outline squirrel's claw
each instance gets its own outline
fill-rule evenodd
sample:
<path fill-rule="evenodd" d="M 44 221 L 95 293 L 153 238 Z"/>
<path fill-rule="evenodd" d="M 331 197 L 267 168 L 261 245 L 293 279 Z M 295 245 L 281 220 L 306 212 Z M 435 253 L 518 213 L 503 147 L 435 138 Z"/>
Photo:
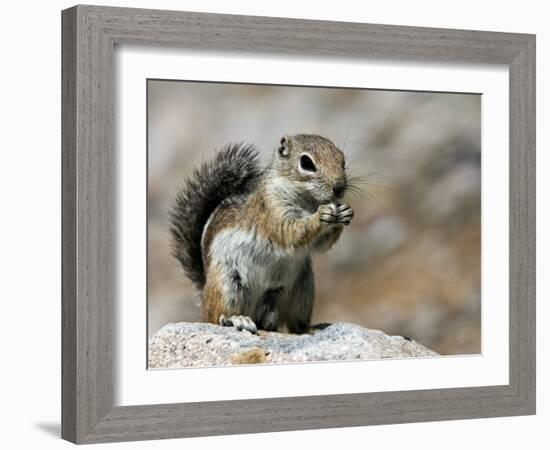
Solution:
<path fill-rule="evenodd" d="M 250 317 L 241 315 L 234 315 L 228 318 L 227 318 L 222 314 L 219 319 L 219 324 L 222 326 L 231 327 L 235 327 L 239 331 L 246 330 L 253 334 L 257 334 L 257 328 L 255 323 Z"/>
<path fill-rule="evenodd" d="M 320 205 L 319 210 L 320 218 L 321 222 L 329 224 L 338 224 L 349 225 L 353 217 L 354 213 L 353 209 L 347 204 L 343 203 L 343 204 L 338 205 L 332 204 Z"/>
<path fill-rule="evenodd" d="M 338 219 L 338 215 L 337 206 L 331 203 L 331 204 L 320 205 L 318 209 L 320 221 L 327 224 L 336 224 Z"/>
<path fill-rule="evenodd" d="M 354 213 L 353 209 L 348 205 L 344 203 L 340 204 L 337 208 L 338 214 L 338 223 L 344 224 L 345 225 L 349 225 L 350 222 L 353 217 Z"/>

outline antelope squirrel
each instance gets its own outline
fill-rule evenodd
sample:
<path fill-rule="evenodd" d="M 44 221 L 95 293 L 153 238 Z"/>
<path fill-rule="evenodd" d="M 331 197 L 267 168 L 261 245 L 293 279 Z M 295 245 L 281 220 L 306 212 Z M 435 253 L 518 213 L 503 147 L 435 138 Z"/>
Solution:
<path fill-rule="evenodd" d="M 282 138 L 265 170 L 260 169 L 256 147 L 246 144 L 232 144 L 219 151 L 212 161 L 202 164 L 187 181 L 176 197 L 170 216 L 173 253 L 201 293 L 203 321 L 255 332 L 259 329 L 275 331 L 284 325 L 290 333 L 304 333 L 310 329 L 314 292 L 314 278 L 310 254 L 327 250 L 338 240 L 344 226 L 349 224 L 353 216 L 352 207 L 341 202 L 347 186 L 344 154 L 330 140 L 318 135 L 299 134 Z"/>

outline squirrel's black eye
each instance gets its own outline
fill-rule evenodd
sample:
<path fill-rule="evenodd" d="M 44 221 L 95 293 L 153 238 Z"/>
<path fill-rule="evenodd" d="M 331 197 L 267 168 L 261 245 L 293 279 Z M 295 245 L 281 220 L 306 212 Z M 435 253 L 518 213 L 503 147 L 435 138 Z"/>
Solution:
<path fill-rule="evenodd" d="M 310 157 L 306 155 L 302 155 L 300 159 L 300 165 L 303 170 L 314 172 L 316 171 L 316 168 L 313 162 Z"/>

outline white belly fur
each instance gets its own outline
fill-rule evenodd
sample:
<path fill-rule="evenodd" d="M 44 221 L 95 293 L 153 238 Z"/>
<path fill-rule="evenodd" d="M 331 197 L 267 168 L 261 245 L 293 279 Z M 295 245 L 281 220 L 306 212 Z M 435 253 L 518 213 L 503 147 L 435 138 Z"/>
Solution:
<path fill-rule="evenodd" d="M 241 283 L 247 287 L 252 305 L 255 306 L 267 289 L 289 288 L 293 285 L 307 257 L 307 253 L 303 251 L 290 251 L 279 248 L 253 231 L 246 231 L 235 228 L 230 228 L 222 231 L 216 235 L 211 244 L 209 253 L 210 259 L 210 264 L 220 269 L 223 279 L 224 289 L 231 289 L 231 278 L 236 271 L 241 278 Z M 226 296 L 231 297 L 232 293 L 226 290 Z"/>

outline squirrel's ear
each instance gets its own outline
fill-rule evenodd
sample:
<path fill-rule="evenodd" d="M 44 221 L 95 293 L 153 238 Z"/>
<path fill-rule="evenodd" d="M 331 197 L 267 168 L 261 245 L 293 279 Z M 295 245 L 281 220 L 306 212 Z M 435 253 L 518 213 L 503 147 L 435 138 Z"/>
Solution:
<path fill-rule="evenodd" d="M 286 136 L 282 137 L 280 142 L 280 146 L 278 149 L 279 155 L 283 157 L 288 157 L 289 155 L 289 151 L 288 144 Z"/>

